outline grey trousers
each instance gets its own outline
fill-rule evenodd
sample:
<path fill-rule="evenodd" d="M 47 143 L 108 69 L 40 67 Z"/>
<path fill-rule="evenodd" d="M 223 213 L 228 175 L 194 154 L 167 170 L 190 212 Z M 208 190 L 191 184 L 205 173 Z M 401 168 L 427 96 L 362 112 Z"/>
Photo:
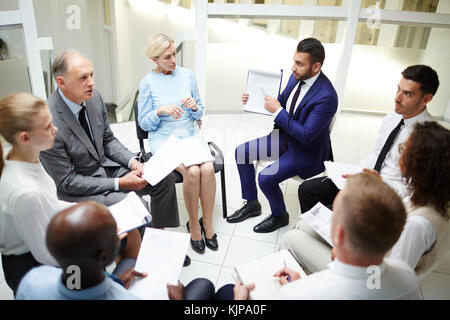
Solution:
<path fill-rule="evenodd" d="M 140 196 L 144 196 L 148 195 L 151 197 L 150 206 L 150 210 L 152 217 L 151 227 L 156 228 L 175 228 L 180 225 L 177 200 L 176 196 L 175 177 L 172 172 L 158 184 L 154 186 L 148 185 L 143 189 L 135 192 Z M 110 206 L 124 199 L 128 192 L 115 192 L 111 191 L 106 193 L 99 194 L 78 196 L 70 195 L 65 195 L 63 200 L 77 202 L 93 200 L 106 206 Z M 130 172 L 129 168 L 121 167 L 116 167 L 114 168 L 105 168 L 109 178 L 119 178 Z"/>
<path fill-rule="evenodd" d="M 328 265 L 331 261 L 331 248 L 328 243 L 323 240 L 309 225 L 302 220 L 300 220 L 297 224 L 294 229 L 286 233 L 280 244 L 280 249 L 290 249 L 296 257 L 306 268 L 309 273 L 317 272 L 328 268 Z"/>

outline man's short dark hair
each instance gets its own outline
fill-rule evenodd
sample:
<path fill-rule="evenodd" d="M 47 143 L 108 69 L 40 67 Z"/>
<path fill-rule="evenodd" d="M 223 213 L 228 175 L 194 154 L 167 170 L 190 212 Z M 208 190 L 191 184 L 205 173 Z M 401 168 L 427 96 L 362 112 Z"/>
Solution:
<path fill-rule="evenodd" d="M 416 65 L 407 67 L 402 73 L 402 76 L 407 79 L 417 82 L 421 84 L 420 90 L 422 91 L 423 95 L 428 94 L 435 95 L 439 86 L 439 81 L 437 72 L 430 67 L 425 65 Z"/>
<path fill-rule="evenodd" d="M 298 44 L 297 48 L 297 52 L 308 53 L 310 54 L 310 63 L 313 64 L 318 62 L 322 65 L 323 65 L 325 58 L 325 50 L 321 42 L 318 40 L 314 38 L 308 38 L 303 40 Z"/>

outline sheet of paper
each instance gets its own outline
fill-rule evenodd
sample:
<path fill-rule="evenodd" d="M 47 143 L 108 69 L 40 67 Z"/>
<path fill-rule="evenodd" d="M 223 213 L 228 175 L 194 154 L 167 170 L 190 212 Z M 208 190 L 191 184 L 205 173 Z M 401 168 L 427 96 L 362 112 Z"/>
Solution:
<path fill-rule="evenodd" d="M 145 278 L 139 278 L 132 283 L 129 289 L 135 295 L 145 300 L 168 300 L 167 283 L 176 285 L 179 279 L 183 266 L 184 261 L 188 248 L 190 237 L 189 233 L 183 233 L 147 228 L 144 235 L 135 268 L 138 272 L 145 272 L 149 275 Z"/>
<path fill-rule="evenodd" d="M 126 232 L 130 231 L 150 222 L 152 218 L 149 212 L 144 205 L 135 192 L 129 192 L 125 199 L 109 207 L 111 213 L 116 221 L 119 231 L 119 235 Z"/>
<path fill-rule="evenodd" d="M 324 164 L 327 171 L 328 176 L 339 189 L 343 189 L 347 180 L 341 176 L 344 174 L 356 174 L 362 172 L 362 168 L 360 166 L 351 164 L 339 163 L 335 162 L 325 161 Z"/>
<path fill-rule="evenodd" d="M 264 108 L 265 100 L 265 96 L 267 95 L 277 99 L 280 89 L 282 78 L 282 70 L 277 72 L 252 69 L 249 69 L 248 73 L 247 88 L 247 92 L 249 95 L 249 99 L 247 103 L 244 107 L 244 111 L 258 113 L 268 115 L 273 115 Z"/>
<path fill-rule="evenodd" d="M 182 155 L 177 148 L 178 142 L 179 144 L 179 139 L 171 135 L 168 139 L 150 159 L 145 163 L 144 168 L 144 173 L 142 177 L 149 183 L 153 186 L 157 184 L 162 180 L 168 175 L 182 163 Z"/>
<path fill-rule="evenodd" d="M 182 156 L 183 164 L 187 167 L 198 164 L 201 164 L 207 162 L 214 162 L 214 158 L 211 154 L 209 147 L 203 142 L 199 136 L 194 136 L 182 139 L 179 142 L 180 146 L 179 150 L 183 152 Z"/>
<path fill-rule="evenodd" d="M 244 284 L 255 283 L 255 289 L 250 292 L 250 300 L 271 300 L 276 299 L 278 291 L 281 287 L 281 285 L 278 278 L 272 277 L 275 273 L 283 269 L 285 266 L 300 273 L 301 278 L 305 278 L 307 276 L 303 269 L 288 250 L 285 249 L 257 260 L 252 261 L 239 266 L 236 269 L 239 278 Z"/>
<path fill-rule="evenodd" d="M 308 223 L 313 229 L 316 232 L 326 241 L 334 248 L 331 238 L 331 226 L 332 216 L 333 212 L 325 206 L 319 202 L 312 209 L 301 215 L 301 219 Z"/>

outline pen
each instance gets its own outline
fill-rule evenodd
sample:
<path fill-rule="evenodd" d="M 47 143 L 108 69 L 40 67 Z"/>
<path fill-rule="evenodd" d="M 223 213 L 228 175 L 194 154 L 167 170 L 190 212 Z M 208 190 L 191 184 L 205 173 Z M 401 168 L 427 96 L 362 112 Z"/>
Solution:
<path fill-rule="evenodd" d="M 291 282 L 291 279 L 289 275 L 286 275 L 287 281 L 290 282 Z M 283 260 L 284 266 L 286 269 L 287 265 L 285 260 Z"/>

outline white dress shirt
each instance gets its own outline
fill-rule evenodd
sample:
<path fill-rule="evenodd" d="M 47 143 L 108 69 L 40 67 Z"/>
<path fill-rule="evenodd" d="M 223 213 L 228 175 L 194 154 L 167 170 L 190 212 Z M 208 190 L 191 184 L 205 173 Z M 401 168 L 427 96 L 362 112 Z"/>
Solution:
<path fill-rule="evenodd" d="M 413 130 L 415 123 L 429 121 L 434 121 L 426 108 L 422 113 L 412 118 L 404 120 L 404 124 L 398 134 L 381 167 L 380 174 L 385 182 L 389 185 L 403 198 L 408 197 L 408 191 L 406 186 L 403 182 L 399 166 L 399 162 L 400 154 L 398 148 L 399 144 L 406 142 Z M 372 152 L 368 157 L 360 162 L 359 165 L 365 168 L 374 169 L 378 157 L 388 137 L 392 131 L 398 124 L 401 120 L 402 116 L 394 112 L 392 112 L 383 119 L 379 131 L 378 137 Z"/>
<path fill-rule="evenodd" d="M 404 228 L 399 240 L 392 249 L 390 256 L 391 258 L 395 258 L 404 261 L 414 270 L 423 254 L 431 250 L 437 240 L 437 233 L 433 226 L 425 217 L 416 215 L 408 217 Z"/>
<path fill-rule="evenodd" d="M 57 262 L 49 252 L 46 246 L 45 238 L 48 224 L 53 216 L 60 211 L 75 204 L 58 200 L 56 187 L 54 182 L 44 169 L 41 163 L 36 164 L 18 161 L 12 161 L 6 160 L 0 181 L 0 253 L 7 255 L 20 255 L 31 251 L 34 258 L 40 263 L 49 265 L 58 266 Z"/>
<path fill-rule="evenodd" d="M 407 264 L 402 261 L 391 259 L 385 259 L 381 265 L 377 266 L 378 270 L 374 272 L 371 268 L 360 267 L 346 264 L 336 259 L 329 264 L 329 269 L 314 273 L 304 278 L 283 286 L 279 292 L 278 299 L 283 300 L 413 300 L 420 299 L 419 284 L 416 276 L 414 272 Z M 375 279 L 377 274 L 379 274 L 379 284 Z"/>
<path fill-rule="evenodd" d="M 312 77 L 306 80 L 304 80 L 304 85 L 303 83 L 294 111 L 294 115 L 296 111 L 301 102 L 308 92 L 320 75 L 321 71 L 319 73 Z M 299 85 L 300 85 L 301 81 L 299 81 L 299 83 L 295 86 L 290 95 L 286 103 L 286 109 L 288 113 L 290 110 L 291 104 L 296 91 L 297 91 Z M 283 109 L 281 108 L 274 113 L 274 117 L 276 118 L 281 111 Z"/>

